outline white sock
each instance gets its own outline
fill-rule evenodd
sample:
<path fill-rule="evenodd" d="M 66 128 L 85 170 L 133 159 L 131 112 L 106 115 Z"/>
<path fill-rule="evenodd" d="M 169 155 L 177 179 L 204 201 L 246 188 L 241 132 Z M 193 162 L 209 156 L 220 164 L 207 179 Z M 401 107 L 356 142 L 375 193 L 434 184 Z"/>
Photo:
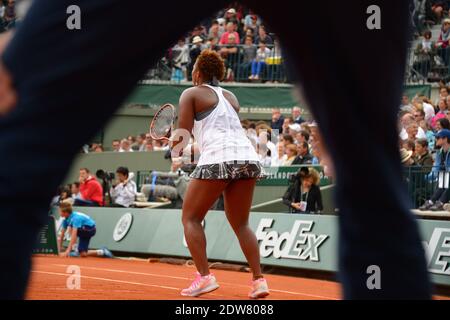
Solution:
<path fill-rule="evenodd" d="M 104 256 L 104 250 L 103 249 L 100 249 L 96 250 L 98 256 Z"/>

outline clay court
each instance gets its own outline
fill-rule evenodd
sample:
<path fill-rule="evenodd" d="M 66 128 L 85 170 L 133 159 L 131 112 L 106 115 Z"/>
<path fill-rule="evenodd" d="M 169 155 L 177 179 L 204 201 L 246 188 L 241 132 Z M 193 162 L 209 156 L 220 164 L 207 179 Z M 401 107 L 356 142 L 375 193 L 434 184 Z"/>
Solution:
<path fill-rule="evenodd" d="M 61 258 L 54 256 L 35 256 L 32 271 L 27 298 L 33 300 L 79 300 L 83 299 L 104 300 L 125 300 L 132 299 L 159 300 L 200 299 L 183 297 L 179 295 L 180 290 L 189 285 L 193 278 L 195 270 L 194 266 L 175 265 L 164 263 L 150 263 L 144 260 L 107 259 L 97 258 L 77 259 Z M 341 296 L 340 291 L 340 286 L 337 282 L 276 275 L 266 275 L 272 294 L 266 299 L 283 300 L 339 300 Z M 207 300 L 222 300 L 247 299 L 250 281 L 250 273 L 224 270 L 213 270 L 220 285 L 219 289 L 200 298 Z M 71 290 L 66 287 L 67 280 L 70 275 L 67 271 L 69 265 L 76 265 L 80 267 L 81 275 L 81 285 L 79 290 Z M 435 299 L 450 299 L 450 297 L 435 296 Z"/>

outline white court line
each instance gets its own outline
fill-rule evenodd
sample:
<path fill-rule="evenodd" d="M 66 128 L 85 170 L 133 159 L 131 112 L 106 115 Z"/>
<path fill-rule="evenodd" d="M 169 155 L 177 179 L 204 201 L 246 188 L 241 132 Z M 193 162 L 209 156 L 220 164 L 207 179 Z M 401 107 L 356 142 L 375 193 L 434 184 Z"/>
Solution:
<path fill-rule="evenodd" d="M 80 275 L 80 278 L 83 278 L 97 280 L 112 282 L 129 284 L 136 285 L 137 285 L 160 288 L 172 290 L 179 290 L 181 289 L 177 288 L 165 286 L 154 285 L 136 282 L 132 282 L 114 279 L 103 278 L 97 277 L 88 276 Z M 70 276 L 72 274 L 41 271 L 32 271 L 33 273 L 37 273 L 53 275 L 65 276 L 66 277 Z"/>
<path fill-rule="evenodd" d="M 139 275 L 151 276 L 155 277 L 168 278 L 182 280 L 190 280 L 189 278 L 183 277 L 178 277 L 158 274 L 146 273 L 141 272 L 127 271 L 115 269 L 102 268 L 92 267 L 84 267 L 83 265 L 82 269 L 111 272 Z M 276 292 L 294 295 L 306 296 L 314 298 L 317 298 L 333 300 L 340 300 L 332 297 L 323 296 L 305 293 L 280 290 L 270 288 L 270 292 Z M 235 284 L 219 281 L 219 285 L 223 285 L 222 284 L 234 287 L 243 287 L 247 288 L 250 286 Z M 52 265 L 62 267 L 66 267 L 70 265 L 62 264 L 52 264 Z"/>
<path fill-rule="evenodd" d="M 144 286 L 151 287 L 160 288 L 179 291 L 182 290 L 179 288 L 149 284 L 137 282 L 133 282 L 121 280 L 112 279 L 96 277 L 80 275 L 80 278 L 83 278 L 97 280 L 111 282 L 128 284 Z M 63 273 L 50 272 L 42 271 L 38 271 L 34 270 L 33 273 L 37 273 L 62 276 L 68 277 L 71 274 Z M 210 292 L 209 295 L 218 296 L 224 297 L 222 295 L 211 293 Z"/>

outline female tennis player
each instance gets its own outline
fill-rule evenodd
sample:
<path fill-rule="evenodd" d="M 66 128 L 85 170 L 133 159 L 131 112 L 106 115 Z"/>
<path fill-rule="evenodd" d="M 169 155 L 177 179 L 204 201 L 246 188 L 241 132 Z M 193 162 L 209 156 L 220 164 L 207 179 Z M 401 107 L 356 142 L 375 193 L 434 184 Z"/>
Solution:
<path fill-rule="evenodd" d="M 204 50 L 197 59 L 192 72 L 192 77 L 194 86 L 185 90 L 180 97 L 179 105 L 178 128 L 192 132 L 200 150 L 200 156 L 184 198 L 182 213 L 182 219 L 186 241 L 198 272 L 192 284 L 180 293 L 184 296 L 198 296 L 214 290 L 219 287 L 214 276 L 209 270 L 206 252 L 206 238 L 201 224 L 207 212 L 222 193 L 224 194 L 225 212 L 228 220 L 238 239 L 243 252 L 253 273 L 253 279 L 249 298 L 263 298 L 269 294 L 267 283 L 261 272 L 259 249 L 256 237 L 248 223 L 249 213 L 256 179 L 264 177 L 264 171 L 258 160 L 258 156 L 241 125 L 238 115 L 239 103 L 234 94 L 218 86 L 218 81 L 223 79 L 225 72 L 224 62 L 216 51 Z"/>

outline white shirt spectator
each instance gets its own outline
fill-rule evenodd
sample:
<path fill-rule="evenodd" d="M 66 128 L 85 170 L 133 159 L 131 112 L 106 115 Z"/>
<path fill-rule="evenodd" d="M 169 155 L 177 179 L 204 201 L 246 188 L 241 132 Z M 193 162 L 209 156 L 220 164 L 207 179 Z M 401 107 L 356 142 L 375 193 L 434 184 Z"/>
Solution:
<path fill-rule="evenodd" d="M 423 109 L 425 113 L 425 120 L 428 124 L 431 120 L 431 118 L 435 116 L 435 111 L 432 105 L 428 103 L 424 102 L 423 103 Z"/>
<path fill-rule="evenodd" d="M 420 126 L 418 129 L 418 132 L 416 136 L 417 139 L 427 139 L 427 137 L 424 131 Z M 408 139 L 408 135 L 405 128 L 402 128 L 400 135 L 399 135 L 402 140 L 406 140 Z"/>
<path fill-rule="evenodd" d="M 275 156 L 271 158 L 271 166 L 282 166 L 283 164 L 287 159 L 287 155 L 285 153 L 280 159 L 276 154 Z"/>
<path fill-rule="evenodd" d="M 117 204 L 121 205 L 125 207 L 128 207 L 134 203 L 137 192 L 137 189 L 136 184 L 133 180 L 129 180 L 126 184 L 120 183 L 114 187 L 111 187 L 110 192 L 113 202 Z"/>

